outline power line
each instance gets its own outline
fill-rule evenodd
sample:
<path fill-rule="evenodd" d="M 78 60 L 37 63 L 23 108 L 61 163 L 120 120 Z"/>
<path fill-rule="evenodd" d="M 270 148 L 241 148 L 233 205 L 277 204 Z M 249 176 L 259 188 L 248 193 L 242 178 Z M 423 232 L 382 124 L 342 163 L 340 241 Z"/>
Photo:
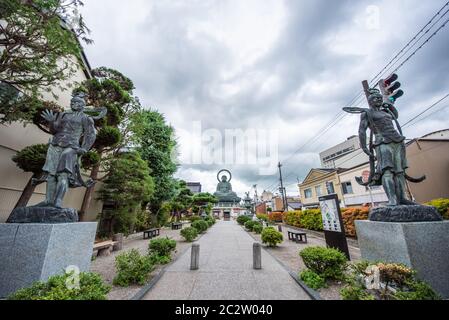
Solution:
<path fill-rule="evenodd" d="M 427 44 L 429 43 L 431 39 L 435 37 L 439 32 L 440 31 L 446 26 L 449 21 L 449 19 L 447 19 L 436 31 L 423 42 L 420 46 L 403 61 L 392 73 L 395 73 L 403 66 L 419 51 Z"/>
<path fill-rule="evenodd" d="M 430 28 L 426 30 L 422 36 L 418 38 L 419 35 L 424 31 L 426 27 L 430 25 L 437 16 L 442 12 L 445 7 L 449 5 L 448 1 L 431 19 L 396 55 L 371 81 L 371 83 L 375 82 L 377 77 L 381 75 L 386 70 L 388 70 L 395 64 L 404 56 L 434 27 L 449 11 L 448 9 Z M 288 159 L 289 160 L 311 143 L 316 142 L 320 138 L 327 132 L 334 127 L 343 119 L 348 115 L 341 111 L 333 118 L 333 120 L 329 123 L 315 136 L 310 139 L 290 156 Z M 438 34 L 440 30 L 444 28 L 449 21 L 448 19 L 411 54 L 393 71 L 393 73 L 397 72 L 401 68 L 419 51 L 427 44 L 431 41 L 430 40 Z M 348 107 L 352 106 L 356 102 L 358 101 L 361 94 L 363 98 L 363 91 L 357 95 L 348 103 Z M 289 173 L 285 179 L 286 180 L 294 173 Z M 277 183 L 276 182 L 267 188 L 268 189 Z M 415 41 L 415 42 L 411 47 L 410 45 Z M 410 47 L 406 52 L 405 50 L 409 47 Z M 397 62 L 393 63 L 397 58 Z M 389 68 L 387 67 L 392 66 Z"/>
<path fill-rule="evenodd" d="M 375 76 L 374 75 L 373 79 L 369 82 L 372 83 L 377 79 L 377 77 L 382 75 L 384 71 L 386 71 L 388 67 L 390 67 L 396 59 L 398 60 L 402 59 L 399 56 L 412 44 L 425 29 L 426 27 L 430 25 L 437 16 L 443 11 L 445 7 L 449 6 L 449 0 L 430 20 L 426 23 L 410 41 L 398 52 L 382 70 Z M 437 22 L 440 21 L 443 16 L 447 14 L 447 10 L 443 15 Z M 419 38 L 412 47 L 422 38 Z"/>
<path fill-rule="evenodd" d="M 444 106 L 443 108 L 436 110 L 423 118 L 419 119 L 419 120 L 404 127 L 405 129 L 420 122 L 425 120 L 434 115 L 448 108 L 449 106 L 449 105 Z"/>
<path fill-rule="evenodd" d="M 404 128 L 409 127 L 412 122 L 435 107 L 443 101 L 449 97 L 449 93 L 442 98 L 420 113 L 411 119 L 402 126 Z"/>

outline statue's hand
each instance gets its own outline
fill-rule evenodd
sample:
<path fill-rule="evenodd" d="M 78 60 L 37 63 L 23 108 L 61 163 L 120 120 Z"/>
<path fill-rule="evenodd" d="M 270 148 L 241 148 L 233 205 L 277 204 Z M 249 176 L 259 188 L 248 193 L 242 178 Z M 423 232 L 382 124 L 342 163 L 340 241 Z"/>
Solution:
<path fill-rule="evenodd" d="M 83 148 L 80 148 L 77 150 L 77 154 L 81 156 L 87 153 L 88 152 L 87 150 Z"/>
<path fill-rule="evenodd" d="M 57 115 L 51 110 L 46 110 L 44 111 L 43 112 L 41 116 L 48 122 L 51 123 L 56 121 Z"/>

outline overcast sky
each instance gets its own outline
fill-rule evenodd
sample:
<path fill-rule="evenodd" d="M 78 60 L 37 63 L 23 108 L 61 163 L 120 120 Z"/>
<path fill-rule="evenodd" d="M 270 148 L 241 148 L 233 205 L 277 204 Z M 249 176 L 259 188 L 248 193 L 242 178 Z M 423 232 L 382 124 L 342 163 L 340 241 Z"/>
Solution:
<path fill-rule="evenodd" d="M 296 0 L 129 0 L 85 0 L 83 14 L 96 44 L 85 47 L 92 67 L 106 66 L 119 70 L 134 81 L 137 94 L 145 107 L 160 110 L 177 131 L 182 165 L 177 174 L 178 178 L 203 183 L 204 191 L 215 192 L 217 170 L 224 168 L 233 170 L 233 188 L 241 195 L 257 183 L 259 192 L 276 185 L 277 174 L 263 169 L 269 164 L 260 155 L 265 145 L 272 161 L 284 161 L 284 172 L 289 195 L 297 194 L 297 179 L 302 180 L 311 168 L 320 166 L 318 153 L 357 133 L 359 117 L 349 115 L 320 139 L 292 156 L 297 149 L 311 138 L 360 92 L 362 80 L 373 78 L 447 1 L 443 0 L 346 1 Z M 398 103 L 401 123 L 406 122 L 449 92 L 449 25 L 398 71 L 406 94 Z M 225 142 L 225 129 L 257 130 L 247 151 L 250 160 L 242 164 L 233 164 L 204 157 L 198 161 L 198 154 L 220 150 L 220 132 Z M 415 138 L 436 130 L 448 128 L 448 108 L 430 116 L 405 130 L 407 138 Z M 421 39 L 421 43 L 448 18 L 449 14 Z M 259 145 L 259 156 L 255 156 L 253 145 Z M 442 109 L 449 104 L 447 100 L 434 110 Z M 197 133 L 199 126 L 204 134 L 203 141 Z M 366 102 L 360 99 L 356 106 L 365 107 Z"/>

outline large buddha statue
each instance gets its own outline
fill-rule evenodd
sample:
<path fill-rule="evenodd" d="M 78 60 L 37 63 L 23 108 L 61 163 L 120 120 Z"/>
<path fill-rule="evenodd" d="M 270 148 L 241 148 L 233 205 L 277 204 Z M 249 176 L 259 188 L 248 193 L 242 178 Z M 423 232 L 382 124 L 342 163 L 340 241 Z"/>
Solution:
<path fill-rule="evenodd" d="M 230 171 L 226 170 L 222 170 L 217 174 L 217 179 L 219 182 L 217 185 L 217 189 L 215 193 L 214 194 L 215 197 L 217 197 L 220 203 L 226 202 L 231 203 L 240 203 L 241 199 L 242 198 L 238 197 L 236 193 L 232 191 L 232 186 L 230 182 L 232 178 Z M 220 181 L 220 173 L 223 173 L 221 172 L 226 172 L 230 174 L 229 182 L 227 176 L 223 175 Z"/>

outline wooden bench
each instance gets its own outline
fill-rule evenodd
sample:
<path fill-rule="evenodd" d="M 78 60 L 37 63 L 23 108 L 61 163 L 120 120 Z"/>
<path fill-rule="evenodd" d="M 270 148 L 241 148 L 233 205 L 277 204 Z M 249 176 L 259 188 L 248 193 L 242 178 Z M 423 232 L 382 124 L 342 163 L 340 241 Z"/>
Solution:
<path fill-rule="evenodd" d="M 307 234 L 303 232 L 295 231 L 288 231 L 288 236 L 290 241 L 294 241 L 297 243 L 308 243 L 307 236 Z"/>
<path fill-rule="evenodd" d="M 182 229 L 183 225 L 181 222 L 176 222 L 178 223 L 172 223 L 172 230 L 178 230 Z"/>
<path fill-rule="evenodd" d="M 151 229 L 144 231 L 143 236 L 144 240 L 147 239 L 151 239 L 160 235 L 160 229 L 158 228 L 155 228 Z"/>
<path fill-rule="evenodd" d="M 96 256 L 101 256 L 105 257 L 106 256 L 110 256 L 113 250 L 115 244 L 116 246 L 117 242 L 111 241 L 104 241 L 106 242 L 102 242 L 94 244 L 93 249 L 93 255 Z"/>

